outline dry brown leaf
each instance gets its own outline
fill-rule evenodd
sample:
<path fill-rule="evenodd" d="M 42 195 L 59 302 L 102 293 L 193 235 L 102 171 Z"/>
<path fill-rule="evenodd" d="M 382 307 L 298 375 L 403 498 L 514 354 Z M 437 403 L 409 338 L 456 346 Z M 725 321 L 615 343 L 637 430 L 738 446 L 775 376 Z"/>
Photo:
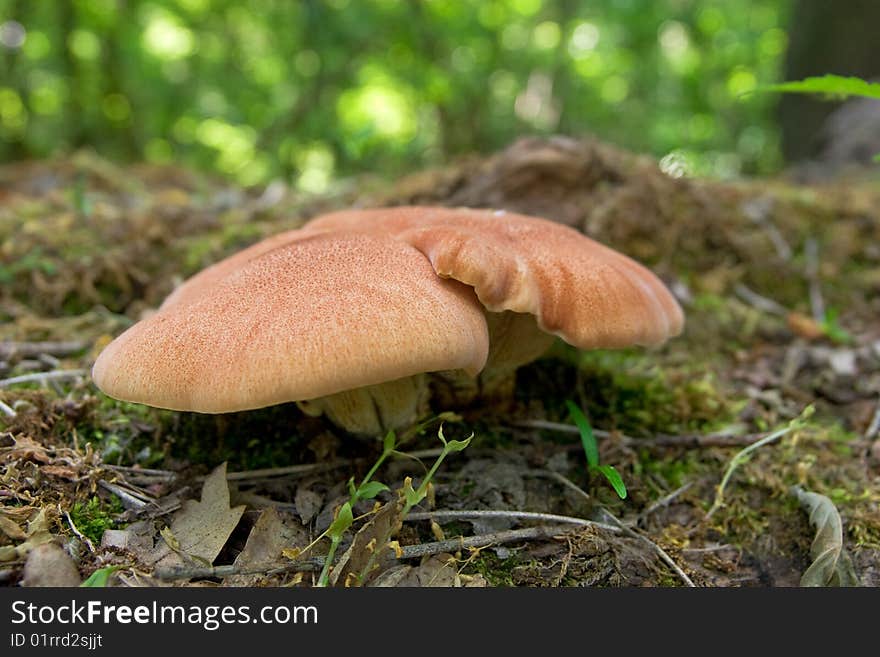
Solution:
<path fill-rule="evenodd" d="M 800 586 L 840 586 L 851 587 L 860 585 L 852 561 L 843 544 L 843 532 L 841 518 L 834 504 L 827 496 L 807 491 L 796 486 L 791 488 L 800 503 L 809 513 L 810 523 L 817 529 L 810 551 L 813 562 L 803 574 L 800 582 Z"/>
<path fill-rule="evenodd" d="M 419 566 L 414 568 L 398 583 L 398 587 L 441 587 L 446 588 L 460 586 L 454 557 L 447 553 L 441 553 L 424 558 Z"/>
<path fill-rule="evenodd" d="M 270 507 L 262 511 L 250 533 L 244 548 L 235 560 L 234 565 L 244 571 L 260 570 L 264 571 L 287 563 L 281 553 L 286 549 L 298 546 L 305 546 L 309 540 L 308 533 L 294 517 Z M 242 574 L 229 577 L 224 580 L 225 586 L 247 586 L 254 585 L 262 575 L 258 574 Z"/>
<path fill-rule="evenodd" d="M 63 479 L 72 480 L 77 478 L 78 472 L 73 468 L 67 466 L 55 465 L 46 465 L 41 468 L 41 473 L 59 477 Z"/>
<path fill-rule="evenodd" d="M 14 520 L 0 514 L 0 531 L 9 538 L 15 540 L 22 540 L 27 538 L 26 534 Z"/>
<path fill-rule="evenodd" d="M 419 566 L 411 568 L 404 577 L 400 578 L 394 586 L 403 587 L 486 587 L 489 583 L 480 575 L 463 575 L 458 572 L 458 561 L 449 553 L 440 553 L 424 557 Z"/>
<path fill-rule="evenodd" d="M 181 511 L 176 514 L 171 525 L 171 530 L 178 542 L 182 552 L 210 563 L 216 558 L 238 523 L 245 509 L 244 505 L 231 508 L 229 504 L 230 496 L 226 475 L 226 462 L 214 469 L 205 480 L 200 501 L 188 500 L 184 502 Z"/>
<path fill-rule="evenodd" d="M 46 508 L 42 508 L 37 513 L 27 524 L 27 528 L 25 535 L 27 540 L 15 546 L 5 546 L 0 549 L 0 561 L 10 561 L 26 557 L 33 549 L 39 546 L 53 541 L 55 537 L 49 531 L 52 521 Z"/>
<path fill-rule="evenodd" d="M 165 542 L 160 542 L 148 560 L 163 568 L 174 567 L 194 562 L 204 565 L 212 564 L 226 543 L 230 535 L 237 525 L 245 509 L 244 505 L 229 508 L 230 494 L 226 477 L 226 462 L 210 473 L 204 482 L 200 501 L 188 500 L 183 503 L 181 510 L 176 513 L 170 526 L 159 532 Z"/>
<path fill-rule="evenodd" d="M 394 551 L 388 546 L 391 539 L 402 527 L 403 498 L 398 498 L 383 505 L 373 518 L 369 521 L 357 532 L 352 543 L 332 572 L 331 583 L 344 583 L 348 586 L 368 584 L 384 570 L 390 562 L 396 562 Z"/>
<path fill-rule="evenodd" d="M 789 328 L 795 335 L 810 340 L 817 340 L 825 336 L 825 331 L 823 327 L 811 317 L 798 312 L 792 311 L 785 317 Z"/>
<path fill-rule="evenodd" d="M 297 488 L 294 500 L 297 512 L 299 515 L 303 524 L 308 524 L 317 514 L 321 509 L 324 500 L 324 496 L 309 489 L 306 486 L 302 485 Z"/>
<path fill-rule="evenodd" d="M 4 462 L 21 459 L 35 461 L 42 463 L 47 463 L 51 460 L 45 447 L 28 436 L 20 435 L 13 438 L 14 443 L 11 447 L 3 449 L 0 453 Z"/>
<path fill-rule="evenodd" d="M 29 553 L 26 561 L 22 581 L 22 586 L 29 587 L 77 587 L 82 581 L 77 567 L 73 560 L 64 549 L 54 543 L 47 543 L 36 547 Z"/>

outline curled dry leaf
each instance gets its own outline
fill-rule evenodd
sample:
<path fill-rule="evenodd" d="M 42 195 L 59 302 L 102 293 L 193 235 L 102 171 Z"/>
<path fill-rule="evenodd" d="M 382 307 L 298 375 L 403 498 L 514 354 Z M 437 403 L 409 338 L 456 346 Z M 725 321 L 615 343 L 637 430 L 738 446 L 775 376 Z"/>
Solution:
<path fill-rule="evenodd" d="M 27 538 L 26 534 L 14 520 L 3 515 L 0 515 L 0 531 L 9 538 L 15 540 L 23 540 Z"/>
<path fill-rule="evenodd" d="M 375 515 L 357 532 L 350 547 L 340 559 L 331 576 L 331 582 L 352 586 L 358 586 L 368 584 L 393 563 L 396 563 L 395 551 L 389 544 L 392 538 L 402 527 L 402 514 L 404 502 L 400 496 L 395 499 L 383 505 Z"/>
<path fill-rule="evenodd" d="M 53 541 L 54 537 L 49 530 L 53 522 L 45 507 L 39 510 L 35 516 L 28 521 L 25 533 L 25 541 L 15 546 L 0 546 L 0 561 L 10 561 L 26 557 L 34 548 Z"/>
<path fill-rule="evenodd" d="M 7 463 L 20 459 L 34 461 L 41 463 L 49 463 L 51 459 L 47 452 L 46 448 L 41 444 L 27 436 L 20 435 L 13 437 L 14 444 L 11 447 L 2 449 L 2 462 Z"/>
<path fill-rule="evenodd" d="M 813 562 L 801 577 L 800 585 L 805 587 L 848 586 L 859 586 L 859 581 L 849 555 L 843 547 L 842 521 L 836 508 L 830 499 L 826 496 L 804 490 L 794 485 L 791 491 L 810 515 L 810 522 L 817 530 L 810 552 Z"/>

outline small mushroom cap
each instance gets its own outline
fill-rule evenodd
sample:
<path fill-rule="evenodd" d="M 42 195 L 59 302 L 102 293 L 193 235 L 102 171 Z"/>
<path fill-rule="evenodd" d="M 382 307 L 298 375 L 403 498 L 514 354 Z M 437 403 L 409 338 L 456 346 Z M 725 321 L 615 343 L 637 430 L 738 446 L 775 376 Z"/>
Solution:
<path fill-rule="evenodd" d="M 438 277 L 423 254 L 403 242 L 373 235 L 316 233 L 302 236 L 243 261 L 209 285 L 199 283 L 196 295 L 168 304 L 153 315 L 129 328 L 102 351 L 93 368 L 93 379 L 101 390 L 112 397 L 172 409 L 213 413 L 252 409 L 284 402 L 306 400 L 426 372 L 460 368 L 475 375 L 485 365 L 488 349 L 488 332 L 483 310 L 468 286 Z"/>
<path fill-rule="evenodd" d="M 414 206 L 331 213 L 308 222 L 303 230 L 338 230 L 389 234 L 413 246 L 426 255 L 438 274 L 471 285 L 486 308 L 497 313 L 505 310 L 536 315 L 539 327 L 582 349 L 656 345 L 681 332 L 684 320 L 680 306 L 659 278 L 644 266 L 566 226 L 548 220 L 502 211 Z"/>

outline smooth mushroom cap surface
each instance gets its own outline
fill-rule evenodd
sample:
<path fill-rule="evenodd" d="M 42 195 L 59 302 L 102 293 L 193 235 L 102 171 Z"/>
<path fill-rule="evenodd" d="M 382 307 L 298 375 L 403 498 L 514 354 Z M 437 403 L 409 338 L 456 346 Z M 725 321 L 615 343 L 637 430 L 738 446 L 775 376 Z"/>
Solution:
<path fill-rule="evenodd" d="M 535 315 L 539 327 L 581 349 L 656 345 L 681 332 L 685 320 L 679 304 L 659 278 L 644 266 L 566 226 L 548 220 L 502 211 L 411 206 L 335 212 L 311 220 L 302 230 L 355 232 L 391 235 L 417 248 L 429 259 L 437 274 L 472 286 L 483 305 L 492 312 L 510 311 Z"/>
<path fill-rule="evenodd" d="M 164 305 L 158 312 L 125 331 L 101 352 L 92 371 L 97 387 L 112 397 L 170 409 L 215 413 L 252 409 L 284 402 L 307 400 L 436 370 L 461 369 L 474 375 L 484 367 L 488 350 L 488 332 L 483 310 L 470 287 L 437 276 L 426 258 L 412 246 L 398 240 L 366 234 L 316 233 L 299 236 L 237 262 L 219 275 L 192 287 L 192 293 Z"/>

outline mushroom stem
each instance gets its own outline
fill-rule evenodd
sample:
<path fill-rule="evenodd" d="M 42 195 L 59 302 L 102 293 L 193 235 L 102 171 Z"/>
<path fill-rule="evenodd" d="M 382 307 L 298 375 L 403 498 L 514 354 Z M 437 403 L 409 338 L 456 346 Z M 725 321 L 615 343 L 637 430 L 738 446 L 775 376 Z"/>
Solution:
<path fill-rule="evenodd" d="M 538 327 L 535 315 L 507 311 L 497 312 L 486 311 L 486 319 L 489 330 L 489 352 L 486 365 L 476 378 L 459 369 L 432 374 L 434 393 L 441 407 L 470 403 L 479 397 L 485 399 L 497 399 L 505 397 L 511 392 L 515 381 L 514 374 L 519 367 L 537 359 L 550 347 L 555 338 Z"/>
<path fill-rule="evenodd" d="M 429 391 L 425 375 L 421 374 L 354 389 L 310 400 L 298 401 L 297 405 L 305 414 L 315 417 L 323 414 L 336 425 L 353 434 L 367 436 L 383 437 L 389 430 L 398 430 L 412 425 L 428 411 Z"/>

